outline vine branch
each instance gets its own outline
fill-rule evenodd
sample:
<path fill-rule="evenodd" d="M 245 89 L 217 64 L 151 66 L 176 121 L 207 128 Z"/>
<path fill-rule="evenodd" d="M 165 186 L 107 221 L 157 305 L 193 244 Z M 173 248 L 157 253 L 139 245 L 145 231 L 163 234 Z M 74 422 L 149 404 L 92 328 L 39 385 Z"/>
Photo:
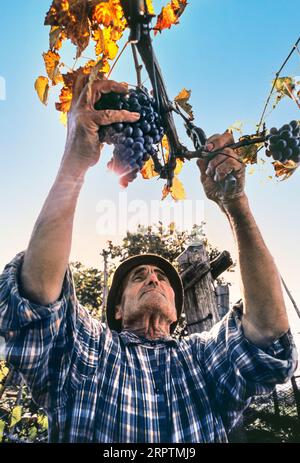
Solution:
<path fill-rule="evenodd" d="M 280 74 L 282 70 L 294 52 L 297 48 L 300 41 L 300 37 L 299 37 L 296 42 L 293 46 L 292 49 L 278 71 L 276 72 L 274 81 L 272 87 L 265 104 L 260 120 L 258 126 L 258 132 L 260 129 L 261 125 L 262 125 L 266 110 L 271 98 L 273 91 L 275 87 Z"/>

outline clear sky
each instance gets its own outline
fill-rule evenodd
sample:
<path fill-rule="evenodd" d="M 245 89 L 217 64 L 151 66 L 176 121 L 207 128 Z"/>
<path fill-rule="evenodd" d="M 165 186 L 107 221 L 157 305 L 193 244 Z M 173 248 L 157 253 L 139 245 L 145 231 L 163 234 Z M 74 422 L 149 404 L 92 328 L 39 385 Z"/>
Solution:
<path fill-rule="evenodd" d="M 154 43 L 171 99 L 184 87 L 192 90 L 192 102 L 197 122 L 208 134 L 219 133 L 238 120 L 243 121 L 245 133 L 254 132 L 274 76 L 299 35 L 299 1 L 291 0 L 287 8 L 278 0 L 191 0 L 178 26 L 157 36 Z M 2 2 L 0 37 L 1 41 L 0 82 L 6 82 L 6 100 L 0 100 L 1 210 L 0 243 L 0 269 L 19 251 L 26 248 L 34 223 L 55 177 L 64 148 L 65 130 L 54 107 L 58 92 L 53 92 L 47 109 L 40 103 L 34 89 L 34 82 L 37 76 L 44 74 L 42 52 L 48 49 L 48 28 L 43 26 L 44 16 L 50 5 L 50 0 L 17 0 L 13 2 Z M 71 259 L 81 261 L 87 265 L 101 266 L 99 255 L 108 238 L 119 241 L 122 235 L 121 225 L 139 215 L 133 213 L 135 208 L 151 224 L 150 201 L 160 201 L 163 182 L 138 180 L 131 184 L 121 199 L 117 178 L 106 170 L 106 164 L 110 157 L 110 149 L 106 148 L 100 163 L 89 172 L 77 208 Z M 300 187 L 300 171 L 285 182 L 267 181 L 270 170 L 266 167 L 255 167 L 255 172 L 247 177 L 247 191 L 253 211 L 264 237 L 293 296 L 300 306 L 299 262 L 300 258 L 299 241 L 300 219 L 299 195 Z M 187 208 L 198 209 L 207 224 L 206 230 L 209 240 L 221 250 L 228 249 L 235 256 L 232 235 L 225 218 L 204 196 L 196 164 L 194 160 L 185 166 L 180 176 L 185 186 L 188 199 Z M 291 100 L 281 102 L 267 120 L 268 127 L 277 126 L 299 117 L 299 110 Z M 130 50 L 122 56 L 112 76 L 116 80 L 136 83 Z M 101 213 L 106 206 L 111 206 L 110 216 L 115 218 L 116 230 L 109 234 L 101 233 Z M 296 52 L 284 71 L 285 75 L 300 76 L 300 56 Z M 64 52 L 64 61 L 71 67 L 74 49 L 68 45 Z M 294 330 L 299 331 L 299 322 L 289 303 L 289 311 Z M 232 287 L 232 300 L 236 300 L 240 293 L 236 282 Z M 186 141 L 182 123 L 176 119 L 180 136 Z M 157 11 L 164 2 L 153 0 Z"/>

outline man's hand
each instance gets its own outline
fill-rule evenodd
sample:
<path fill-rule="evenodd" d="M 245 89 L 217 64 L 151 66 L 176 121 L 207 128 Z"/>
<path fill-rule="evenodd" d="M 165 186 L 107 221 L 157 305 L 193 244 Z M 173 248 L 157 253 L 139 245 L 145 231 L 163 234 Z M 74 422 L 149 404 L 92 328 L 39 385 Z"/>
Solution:
<path fill-rule="evenodd" d="M 88 81 L 89 76 L 80 76 L 77 80 L 74 88 L 71 108 L 68 114 L 68 128 L 66 144 L 64 156 L 62 162 L 62 167 L 68 172 L 75 172 L 80 175 L 84 173 L 90 167 L 94 165 L 99 161 L 101 149 L 98 132 L 100 126 L 107 125 L 118 122 L 135 122 L 140 118 L 140 114 L 123 110 L 95 110 L 94 105 L 101 97 L 101 95 L 112 92 L 124 94 L 128 93 L 128 85 L 125 83 L 118 83 L 114 81 L 96 79 L 89 88 Z"/>
<path fill-rule="evenodd" d="M 220 149 L 221 153 L 219 154 L 207 164 L 206 160 L 200 159 L 196 161 L 201 173 L 201 180 L 207 197 L 215 202 L 223 209 L 234 200 L 245 195 L 244 189 L 245 181 L 245 165 L 238 160 L 238 156 L 236 152 L 229 148 L 223 148 L 223 146 L 234 142 L 232 134 L 230 132 L 226 132 L 222 135 L 214 135 L 207 140 L 206 147 L 207 151 L 212 151 Z M 231 191 L 227 193 L 224 192 L 220 183 L 224 181 L 226 177 L 230 173 L 234 174 L 237 180 L 235 188 Z"/>

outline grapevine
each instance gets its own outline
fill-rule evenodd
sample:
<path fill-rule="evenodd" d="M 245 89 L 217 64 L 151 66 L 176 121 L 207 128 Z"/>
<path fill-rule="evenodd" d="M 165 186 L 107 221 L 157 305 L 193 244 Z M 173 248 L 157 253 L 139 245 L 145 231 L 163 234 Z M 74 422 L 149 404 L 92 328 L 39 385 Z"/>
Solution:
<path fill-rule="evenodd" d="M 136 124 L 116 124 L 100 129 L 99 136 L 102 142 L 114 145 L 113 156 L 107 167 L 119 175 L 121 186 L 125 187 L 136 178 L 139 172 L 147 179 L 156 175 L 166 180 L 163 197 L 170 193 L 174 199 L 184 198 L 183 188 L 177 176 L 185 161 L 200 157 L 208 162 L 221 151 L 205 151 L 206 136 L 204 130 L 194 124 L 194 116 L 189 101 L 191 93 L 183 89 L 172 103 L 168 97 L 167 90 L 159 64 L 154 52 L 152 33 L 156 34 L 177 24 L 187 5 L 187 0 L 171 0 L 161 11 L 154 26 L 153 22 L 155 15 L 152 0 L 53 0 L 44 23 L 51 26 L 49 51 L 43 54 L 47 76 L 41 76 L 36 80 L 35 87 L 42 102 L 46 104 L 51 86 L 62 84 L 60 99 L 56 106 L 65 116 L 70 108 L 74 83 L 80 74 L 89 74 L 89 86 L 97 78 L 108 78 L 126 47 L 131 44 L 137 77 L 137 85 L 126 98 L 111 94 L 97 102 L 95 109 L 126 109 L 130 111 L 140 112 L 141 118 Z M 240 163 L 257 163 L 257 152 L 265 145 L 267 157 L 272 158 L 276 176 L 290 176 L 300 164 L 299 122 L 293 121 L 278 129 L 274 128 L 268 131 L 263 120 L 272 95 L 278 91 L 277 102 L 285 95 L 293 99 L 299 106 L 291 78 L 279 76 L 300 41 L 300 37 L 276 74 L 270 94 L 267 100 L 255 134 L 241 137 L 238 142 L 228 146 L 238 151 Z M 65 73 L 61 72 L 64 66 L 60 59 L 59 51 L 65 39 L 69 39 L 77 48 L 76 60 L 72 70 Z M 194 145 L 194 151 L 190 151 L 180 142 L 173 117 L 174 111 L 183 118 L 186 130 Z M 95 42 L 95 59 L 91 59 L 83 66 L 75 67 L 91 40 Z M 152 85 L 151 93 L 143 86 L 141 75 L 144 66 Z M 118 55 L 118 42 L 122 37 L 127 28 L 130 34 L 122 50 Z M 141 58 L 142 64 L 138 63 L 138 54 Z"/>

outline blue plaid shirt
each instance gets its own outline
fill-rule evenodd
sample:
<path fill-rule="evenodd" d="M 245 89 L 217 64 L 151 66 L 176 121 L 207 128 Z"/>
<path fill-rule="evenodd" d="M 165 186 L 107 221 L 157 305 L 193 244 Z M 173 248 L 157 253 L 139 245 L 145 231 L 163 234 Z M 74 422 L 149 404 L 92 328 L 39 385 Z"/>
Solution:
<path fill-rule="evenodd" d="M 170 337 L 152 341 L 137 336 L 129 331 L 117 332 L 111 331 L 90 316 L 87 310 L 79 304 L 74 289 L 72 275 L 69 269 L 66 274 L 61 299 L 48 306 L 38 306 L 19 295 L 18 276 L 24 253 L 19 253 L 5 269 L 0 279 L 0 335 L 5 337 L 6 361 L 21 373 L 28 385 L 36 402 L 46 411 L 49 421 L 49 442 L 130 442 L 166 443 L 211 442 L 227 442 L 227 434 L 237 421 L 253 396 L 270 393 L 276 383 L 283 383 L 291 376 L 296 367 L 296 353 L 292 337 L 289 332 L 266 350 L 261 350 L 245 338 L 242 331 L 239 311 L 233 310 L 208 332 L 192 335 L 181 341 L 175 340 Z"/>

